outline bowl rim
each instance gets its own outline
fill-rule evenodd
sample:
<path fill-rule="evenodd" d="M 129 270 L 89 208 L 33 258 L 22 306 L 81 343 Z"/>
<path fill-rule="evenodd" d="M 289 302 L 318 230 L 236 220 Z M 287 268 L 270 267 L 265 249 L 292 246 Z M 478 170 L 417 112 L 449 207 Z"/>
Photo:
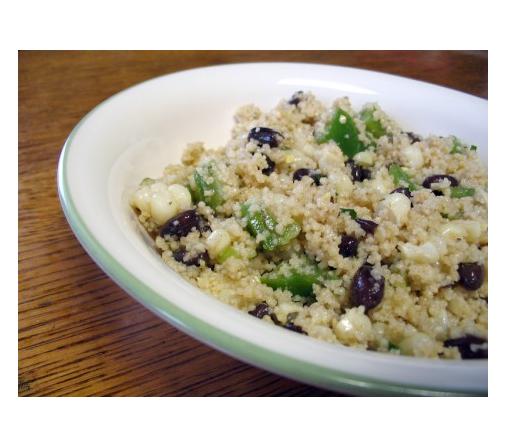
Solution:
<path fill-rule="evenodd" d="M 242 63 L 220 64 L 183 70 L 172 73 L 160 75 L 132 85 L 112 95 L 95 106 L 77 123 L 65 141 L 58 161 L 57 180 L 58 193 L 63 212 L 73 232 L 82 246 L 98 266 L 124 290 L 132 297 L 154 313 L 180 330 L 203 343 L 244 362 L 286 377 L 326 389 L 357 394 L 382 395 L 445 396 L 460 396 L 487 395 L 487 391 L 448 389 L 425 386 L 412 386 L 373 379 L 317 365 L 256 345 L 233 334 L 224 331 L 207 322 L 196 317 L 179 307 L 147 285 L 122 266 L 95 237 L 82 218 L 72 196 L 67 177 L 67 162 L 73 141 L 84 122 L 105 104 L 134 87 L 169 76 L 184 74 L 191 71 L 204 70 L 227 66 L 234 67 L 247 67 L 251 65 L 298 65 L 303 64 L 324 67 L 334 67 L 352 70 L 361 70 L 376 74 L 418 82 L 463 94 L 476 99 L 488 100 L 453 89 L 397 75 L 345 66 L 313 63 L 282 63 L 278 62 L 258 63 Z M 476 363 L 482 362 L 487 364 L 486 360 L 470 360 Z"/>

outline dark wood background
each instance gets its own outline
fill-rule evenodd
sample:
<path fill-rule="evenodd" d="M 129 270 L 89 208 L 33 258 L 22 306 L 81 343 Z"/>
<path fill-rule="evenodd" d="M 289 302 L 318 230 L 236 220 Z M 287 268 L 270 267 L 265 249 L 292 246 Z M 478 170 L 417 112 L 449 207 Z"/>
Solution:
<path fill-rule="evenodd" d="M 465 51 L 459 52 L 288 51 L 82 52 L 25 52 L 19 52 L 19 226 L 18 395 L 97 396 L 328 396 L 334 394 L 280 377 L 230 358 L 194 340 L 161 320 L 132 299 L 108 278 L 85 253 L 70 230 L 60 208 L 56 186 L 57 159 L 66 137 L 82 116 L 107 97 L 127 87 L 152 77 L 194 67 L 225 63 L 256 61 L 303 61 L 359 67 L 402 75 L 450 87 L 483 97 L 488 95 L 488 52 Z"/>

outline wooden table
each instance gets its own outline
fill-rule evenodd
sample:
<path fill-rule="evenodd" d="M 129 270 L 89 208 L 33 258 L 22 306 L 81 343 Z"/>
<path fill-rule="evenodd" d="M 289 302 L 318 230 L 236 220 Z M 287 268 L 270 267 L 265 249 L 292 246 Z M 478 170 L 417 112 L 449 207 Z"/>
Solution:
<path fill-rule="evenodd" d="M 194 67 L 224 63 L 255 61 L 301 61 L 353 66 L 394 73 L 443 85 L 487 98 L 487 52 L 298 52 L 244 51 L 182 52 L 19 52 L 19 340 L 18 389 L 21 396 L 40 395 L 204 396 L 328 396 L 334 394 L 271 374 L 228 357 L 194 340 L 152 314 L 124 292 L 101 271 L 84 251 L 69 228 L 60 208 L 56 185 L 57 159 L 67 135 L 83 115 L 107 97 L 127 87 L 152 77 Z"/>

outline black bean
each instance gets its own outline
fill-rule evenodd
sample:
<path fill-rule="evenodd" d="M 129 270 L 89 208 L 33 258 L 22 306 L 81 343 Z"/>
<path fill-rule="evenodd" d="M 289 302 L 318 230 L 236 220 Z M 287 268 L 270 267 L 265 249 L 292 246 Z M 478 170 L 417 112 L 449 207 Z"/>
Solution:
<path fill-rule="evenodd" d="M 207 251 L 200 253 L 196 255 L 191 258 L 185 258 L 188 254 L 185 248 L 182 247 L 177 250 L 173 252 L 173 257 L 175 260 L 188 266 L 195 266 L 199 267 L 202 260 L 205 264 L 205 265 L 212 268 L 213 266 Z"/>
<path fill-rule="evenodd" d="M 248 313 L 253 316 L 260 319 L 269 314 L 270 313 L 270 309 L 267 303 L 263 302 L 257 305 L 254 310 L 249 311 Z"/>
<path fill-rule="evenodd" d="M 343 234 L 341 238 L 341 241 L 339 245 L 339 253 L 344 257 L 353 257 L 357 255 L 358 244 L 358 240 L 354 237 L 349 235 Z"/>
<path fill-rule="evenodd" d="M 309 176 L 309 174 L 313 171 L 311 170 L 306 168 L 302 168 L 297 170 L 296 170 L 293 175 L 293 181 L 299 181 L 305 176 Z"/>
<path fill-rule="evenodd" d="M 285 328 L 292 331 L 302 334 L 307 335 L 307 334 L 301 327 L 289 322 L 282 326 Z"/>
<path fill-rule="evenodd" d="M 287 322 L 286 324 L 281 323 L 278 319 L 275 313 L 272 313 L 268 316 L 270 316 L 274 324 L 278 326 L 282 327 L 295 332 L 307 335 L 307 334 L 301 327 L 296 325 L 291 322 Z"/>
<path fill-rule="evenodd" d="M 270 313 L 271 321 L 272 319 L 273 323 L 279 326 L 281 326 L 282 325 L 280 321 L 278 319 L 276 314 L 274 313 Z"/>
<path fill-rule="evenodd" d="M 346 163 L 350 166 L 351 170 L 351 175 L 354 182 L 357 181 L 361 182 L 367 179 L 371 179 L 371 171 L 356 164 L 353 160 L 346 161 L 348 162 Z"/>
<path fill-rule="evenodd" d="M 211 229 L 210 225 L 206 219 L 204 217 L 200 216 L 199 217 L 199 222 L 198 229 L 200 232 L 204 232 L 211 231 Z"/>
<path fill-rule="evenodd" d="M 445 180 L 449 180 L 450 184 L 451 187 L 455 187 L 459 185 L 459 184 L 458 180 L 454 177 L 449 175 L 441 174 L 439 175 L 433 175 L 428 177 L 424 180 L 422 184 L 424 188 L 431 188 L 431 185 L 439 182 Z"/>
<path fill-rule="evenodd" d="M 215 265 L 214 264 L 211 260 L 209 255 L 207 251 L 203 251 L 205 252 L 199 254 L 199 259 L 203 261 L 204 261 L 205 265 L 210 268 L 213 269 L 214 269 Z"/>
<path fill-rule="evenodd" d="M 422 140 L 422 138 L 418 135 L 412 132 L 406 132 L 406 134 L 409 138 L 412 144 L 416 142 L 418 142 Z"/>
<path fill-rule="evenodd" d="M 459 280 L 459 284 L 463 286 L 466 290 L 475 290 L 479 289 L 482 285 L 484 280 L 484 270 L 483 266 L 476 263 L 460 263 L 458 268 Z"/>
<path fill-rule="evenodd" d="M 472 347 L 472 345 L 483 345 L 486 341 L 485 339 L 475 336 L 466 334 L 465 336 L 444 341 L 444 347 L 457 347 L 461 355 L 462 359 L 484 359 L 488 358 L 488 350 L 478 347 Z"/>
<path fill-rule="evenodd" d="M 183 237 L 187 235 L 194 229 L 204 232 L 209 227 L 205 220 L 197 213 L 195 209 L 191 209 L 180 213 L 167 221 L 161 228 L 159 234 L 162 237 L 169 235 L 179 237 Z"/>
<path fill-rule="evenodd" d="M 293 181 L 300 181 L 305 176 L 309 176 L 313 181 L 315 185 L 320 186 L 320 178 L 323 177 L 321 174 L 314 170 L 313 170 L 306 168 L 303 168 L 296 170 L 293 175 Z"/>
<path fill-rule="evenodd" d="M 365 232 L 373 235 L 378 225 L 376 222 L 370 220 L 364 219 L 357 219 L 355 220 L 359 225 Z"/>
<path fill-rule="evenodd" d="M 278 147 L 281 139 L 283 136 L 282 134 L 270 128 L 264 127 L 256 127 L 251 129 L 247 137 L 248 141 L 255 140 L 259 146 L 267 144 L 272 148 Z"/>
<path fill-rule="evenodd" d="M 362 305 L 365 307 L 366 311 L 375 307 L 381 302 L 384 294 L 384 287 L 385 281 L 383 277 L 377 279 L 371 274 L 372 266 L 366 263 L 360 267 L 353 277 L 350 292 L 351 296 L 350 297 L 352 305 L 356 307 Z"/>
<path fill-rule="evenodd" d="M 181 262 L 185 261 L 184 260 L 184 258 L 187 254 L 187 252 L 185 248 L 180 248 L 173 252 L 173 257 L 176 261 Z"/>
<path fill-rule="evenodd" d="M 263 174 L 268 176 L 274 172 L 276 163 L 270 159 L 271 158 L 266 155 L 264 155 L 267 163 L 267 167 L 263 168 L 262 171 Z"/>
<path fill-rule="evenodd" d="M 298 91 L 294 93 L 288 102 L 291 105 L 297 105 L 302 99 L 304 93 L 302 92 L 304 91 Z"/>
<path fill-rule="evenodd" d="M 394 193 L 399 193 L 403 194 L 410 199 L 412 198 L 410 190 L 406 187 L 399 187 L 392 191 L 391 194 Z"/>

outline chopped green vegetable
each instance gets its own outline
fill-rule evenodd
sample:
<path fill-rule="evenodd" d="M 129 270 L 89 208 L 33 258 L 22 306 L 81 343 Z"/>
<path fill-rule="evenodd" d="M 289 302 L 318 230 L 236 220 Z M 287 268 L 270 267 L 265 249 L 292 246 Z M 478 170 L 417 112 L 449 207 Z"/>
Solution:
<path fill-rule="evenodd" d="M 224 202 L 222 191 L 222 185 L 218 178 L 215 163 L 212 160 L 203 166 L 195 170 L 193 176 L 195 187 L 191 189 L 194 201 L 202 201 L 214 210 Z"/>
<path fill-rule="evenodd" d="M 357 214 L 355 210 L 350 208 L 341 208 L 340 212 L 347 213 L 353 220 L 357 219 Z"/>
<path fill-rule="evenodd" d="M 399 186 L 402 183 L 407 186 L 410 191 L 415 191 L 418 187 L 412 180 L 408 174 L 397 164 L 391 164 L 388 170 L 389 174 L 393 177 L 394 184 Z"/>
<path fill-rule="evenodd" d="M 280 264 L 276 270 L 261 277 L 261 282 L 275 290 L 275 289 L 289 290 L 293 295 L 297 295 L 303 298 L 314 298 L 313 287 L 314 284 L 321 284 L 326 280 L 332 277 L 315 263 L 307 258 L 302 258 L 302 266 L 298 267 L 293 267 L 286 263 Z"/>
<path fill-rule="evenodd" d="M 264 251 L 272 251 L 279 247 L 286 245 L 293 239 L 297 237 L 301 229 L 297 223 L 291 223 L 286 226 L 280 235 L 276 231 L 277 222 L 269 211 L 265 209 L 260 209 L 254 212 L 250 212 L 249 205 L 244 203 L 241 208 L 241 216 L 247 220 L 247 225 L 246 227 L 250 234 L 255 237 L 261 234 L 264 238 L 261 242 L 261 246 Z"/>
<path fill-rule="evenodd" d="M 238 252 L 231 246 L 229 246 L 219 253 L 215 259 L 219 264 L 223 264 L 228 258 L 233 257 L 239 257 L 239 256 Z"/>
<path fill-rule="evenodd" d="M 360 114 L 361 118 L 365 123 L 366 131 L 376 139 L 378 139 L 382 136 L 386 134 L 386 131 L 379 120 L 375 119 L 374 114 L 374 108 L 370 108 L 368 109 L 364 109 Z"/>
<path fill-rule="evenodd" d="M 144 178 L 140 183 L 140 186 L 145 186 L 150 185 L 156 182 L 155 179 L 150 178 L 146 177 L 148 178 Z"/>
<path fill-rule="evenodd" d="M 457 137 L 453 137 L 453 144 L 450 154 L 464 154 L 466 151 L 466 147 Z"/>
<path fill-rule="evenodd" d="M 303 274 L 295 271 L 288 275 L 280 275 L 272 273 L 272 274 L 262 276 L 261 281 L 264 284 L 274 289 L 279 289 L 291 291 L 294 295 L 298 295 L 302 297 L 308 297 L 313 296 L 313 284 L 317 283 L 318 279 L 314 275 Z"/>
<path fill-rule="evenodd" d="M 457 198 L 470 197 L 475 195 L 475 189 L 473 188 L 465 187 L 461 186 L 457 186 L 455 187 L 451 187 L 450 190 L 450 197 L 453 198 Z"/>
<path fill-rule="evenodd" d="M 361 151 L 363 151 L 366 147 L 359 139 L 359 133 L 354 121 L 348 113 L 338 108 L 331 119 L 326 126 L 324 135 L 318 139 L 319 144 L 332 140 L 338 145 L 345 155 L 351 158 Z"/>
<path fill-rule="evenodd" d="M 463 144 L 457 137 L 453 137 L 453 145 L 451 151 L 450 149 L 450 154 L 464 154 L 466 153 L 468 148 L 467 145 Z M 475 145 L 471 145 L 469 148 L 470 151 L 476 151 L 478 147 Z"/>
<path fill-rule="evenodd" d="M 460 210 L 455 214 L 441 213 L 442 218 L 448 219 L 451 220 L 455 220 L 462 219 L 464 214 L 462 210 Z"/>
<path fill-rule="evenodd" d="M 301 230 L 300 226 L 296 223 L 291 223 L 284 228 L 282 235 L 279 236 L 279 246 L 282 246 L 287 244 L 292 240 L 298 236 Z"/>
<path fill-rule="evenodd" d="M 452 148 L 450 152 L 448 153 L 454 154 L 456 153 L 461 154 L 465 154 L 467 151 L 467 146 L 462 142 L 455 136 L 454 135 L 452 142 Z M 473 151 L 477 150 L 477 146 L 475 145 L 471 145 L 469 150 Z"/>

